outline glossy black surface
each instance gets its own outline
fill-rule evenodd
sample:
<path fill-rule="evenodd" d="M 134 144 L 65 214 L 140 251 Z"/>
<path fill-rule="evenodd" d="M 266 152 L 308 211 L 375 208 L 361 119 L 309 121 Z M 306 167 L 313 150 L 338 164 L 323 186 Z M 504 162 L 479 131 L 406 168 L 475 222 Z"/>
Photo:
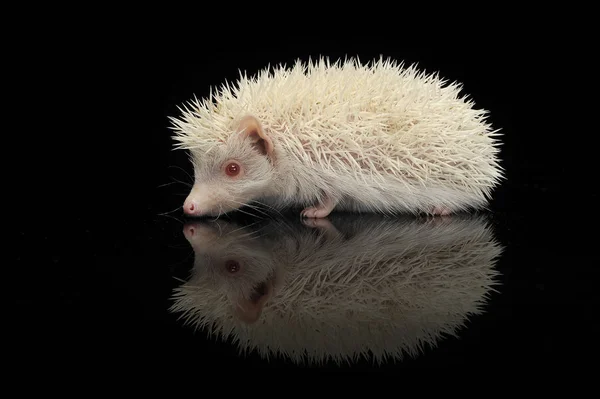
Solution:
<path fill-rule="evenodd" d="M 13 262 L 9 305 L 11 341 L 20 348 L 15 361 L 21 365 L 53 363 L 54 359 L 69 360 L 74 366 L 109 360 L 113 366 L 190 365 L 197 368 L 219 366 L 394 370 L 406 367 L 454 366 L 489 367 L 500 365 L 532 367 L 581 364 L 595 353 L 599 256 L 597 250 L 597 187 L 593 182 L 594 159 L 590 145 L 575 146 L 553 120 L 561 107 L 549 98 L 542 75 L 534 73 L 545 58 L 517 49 L 513 42 L 499 43 L 484 50 L 405 49 L 394 41 L 386 43 L 367 39 L 345 42 L 298 39 L 250 50 L 225 51 L 216 44 L 189 58 L 170 57 L 169 47 L 115 48 L 103 57 L 83 55 L 82 91 L 88 93 L 87 123 L 76 126 L 89 130 L 83 140 L 80 132 L 64 133 L 64 157 L 53 154 L 48 165 L 61 179 L 43 178 L 36 188 L 48 194 L 49 214 L 29 220 L 17 220 Z M 309 281 L 295 299 L 273 296 L 265 306 L 250 340 L 268 351 L 277 341 L 269 332 L 298 338 L 286 348 L 316 347 L 321 343 L 344 343 L 344 355 L 352 355 L 349 342 L 354 342 L 356 349 L 414 347 L 415 338 L 402 329 L 437 331 L 436 323 L 457 323 L 456 336 L 438 337 L 435 348 L 424 344 L 416 356 L 374 365 L 372 359 L 299 366 L 284 355 L 264 358 L 258 350 L 239 356 L 239 342 L 211 337 L 186 325 L 172 309 L 174 292 L 190 278 L 197 255 L 185 234 L 181 209 L 191 172 L 184 152 L 172 152 L 168 116 L 177 114 L 177 106 L 195 96 L 206 96 L 210 87 L 235 78 L 240 68 L 253 72 L 263 66 L 318 54 L 343 57 L 346 53 L 368 59 L 383 53 L 461 81 L 479 106 L 490 110 L 490 120 L 504 132 L 502 156 L 508 179 L 495 193 L 489 214 L 432 220 L 400 218 L 382 233 L 380 220 L 374 216 L 332 215 L 331 226 L 304 227 L 293 212 L 285 214 L 293 232 L 273 225 L 274 236 L 315 257 L 303 269 L 275 258 L 274 265 Z M 381 240 L 401 232 L 401 240 L 385 254 L 404 271 L 389 279 L 392 287 L 407 286 L 391 297 L 381 281 L 389 273 L 376 267 L 370 276 L 324 278 L 319 285 L 307 278 L 320 259 L 349 259 L 338 267 L 340 274 L 356 272 L 350 259 L 358 258 L 356 240 L 365 244 L 364 262 L 373 262 L 379 230 Z M 208 315 L 213 308 L 230 309 L 231 301 L 206 300 L 212 288 L 206 286 L 194 299 L 205 304 L 195 315 Z M 316 289 L 325 283 L 340 298 L 361 284 L 370 287 L 368 306 L 359 292 L 341 301 Z M 495 274 L 496 287 L 487 296 L 481 277 Z M 220 222 L 249 223 L 254 219 L 241 213 Z M 306 308 L 293 308 L 308 303 L 312 292 L 315 317 L 308 319 Z M 429 268 L 444 266 L 464 274 L 437 274 Z M 25 197 L 22 207 L 39 206 L 39 196 Z M 393 331 L 383 342 L 372 338 L 385 329 Z M 474 262 L 469 276 L 460 255 Z M 478 300 L 483 300 L 479 314 L 469 314 Z M 303 320 L 300 325 L 286 324 L 285 317 Z M 218 252 L 220 247 L 206 243 L 198 246 Z M 395 315 L 387 321 L 374 318 L 379 314 Z M 442 288 L 432 291 L 431 281 L 438 281 Z M 235 323 L 234 335 L 247 330 Z M 283 281 L 279 293 L 293 286 Z M 266 250 L 267 258 L 273 260 L 275 251 Z M 503 250 L 492 260 L 496 245 Z M 424 300 L 439 294 L 438 302 Z M 326 232 L 320 240 L 311 234 Z M 373 331 L 359 323 L 362 317 Z M 327 330 L 328 317 L 336 319 Z M 313 238 L 300 242 L 303 233 Z"/>

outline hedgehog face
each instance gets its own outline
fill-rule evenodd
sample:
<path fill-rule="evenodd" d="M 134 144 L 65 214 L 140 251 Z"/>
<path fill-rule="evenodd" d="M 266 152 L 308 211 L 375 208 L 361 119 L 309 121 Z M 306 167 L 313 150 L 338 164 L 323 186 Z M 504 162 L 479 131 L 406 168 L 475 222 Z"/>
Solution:
<path fill-rule="evenodd" d="M 194 166 L 195 182 L 191 191 L 184 204 L 184 212 L 191 216 L 216 216 L 239 208 L 260 197 L 268 191 L 274 174 L 274 169 L 270 160 L 273 149 L 273 145 L 270 139 L 266 136 L 257 120 L 253 117 L 246 117 L 241 122 L 237 132 L 231 135 L 228 141 L 203 152 L 192 151 L 192 161 Z"/>

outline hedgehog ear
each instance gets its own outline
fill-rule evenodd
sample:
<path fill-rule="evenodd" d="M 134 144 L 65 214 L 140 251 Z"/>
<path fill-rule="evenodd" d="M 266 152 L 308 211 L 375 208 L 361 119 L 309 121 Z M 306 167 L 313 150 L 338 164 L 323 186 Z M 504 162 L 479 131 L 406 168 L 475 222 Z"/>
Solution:
<path fill-rule="evenodd" d="M 273 144 L 270 138 L 265 133 L 259 121 L 253 116 L 248 116 L 243 117 L 238 125 L 238 130 L 242 136 L 249 137 L 254 146 L 258 149 L 261 154 L 266 155 L 271 155 L 273 151 Z"/>

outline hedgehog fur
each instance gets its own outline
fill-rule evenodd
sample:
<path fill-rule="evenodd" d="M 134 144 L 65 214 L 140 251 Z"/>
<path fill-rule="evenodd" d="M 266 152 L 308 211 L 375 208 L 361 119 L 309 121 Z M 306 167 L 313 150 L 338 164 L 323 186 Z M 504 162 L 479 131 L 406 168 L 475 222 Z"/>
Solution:
<path fill-rule="evenodd" d="M 302 207 L 304 216 L 325 218 L 333 209 L 361 212 L 404 213 L 449 213 L 486 207 L 494 189 L 504 176 L 499 161 L 499 134 L 486 120 L 488 111 L 474 108 L 474 102 L 460 95 L 461 84 L 448 82 L 436 74 L 428 74 L 415 67 L 384 58 L 365 64 L 352 58 L 333 63 L 323 57 L 306 63 L 299 60 L 289 69 L 283 65 L 265 68 L 252 78 L 242 73 L 236 84 L 224 83 L 219 91 L 202 100 L 195 99 L 184 105 L 179 118 L 171 118 L 176 148 L 189 150 L 195 174 L 194 186 L 183 207 L 189 215 L 219 215 L 253 202 L 277 209 Z M 234 179 L 227 174 L 227 166 L 234 161 L 241 171 Z"/>

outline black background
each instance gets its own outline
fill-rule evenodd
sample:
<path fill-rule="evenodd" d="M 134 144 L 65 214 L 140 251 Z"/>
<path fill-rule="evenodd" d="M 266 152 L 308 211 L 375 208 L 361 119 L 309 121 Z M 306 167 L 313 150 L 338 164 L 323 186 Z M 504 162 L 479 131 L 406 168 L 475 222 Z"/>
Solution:
<path fill-rule="evenodd" d="M 102 358 L 119 365 L 191 364 L 196 367 L 229 366 L 293 367 L 282 359 L 268 363 L 253 355 L 240 359 L 234 346 L 206 340 L 181 327 L 175 317 L 167 312 L 171 290 L 179 284 L 172 276 L 184 277 L 191 250 L 186 246 L 179 221 L 159 213 L 174 211 L 176 219 L 187 189 L 181 185 L 158 187 L 176 179 L 189 181 L 180 167 L 190 172 L 185 153 L 172 150 L 168 116 L 177 116 L 179 106 L 194 96 L 205 97 L 210 88 L 235 79 L 240 69 L 252 74 L 270 64 L 291 63 L 297 58 L 358 56 L 364 61 L 384 55 L 461 82 L 478 107 L 490 110 L 490 122 L 504 134 L 501 157 L 508 178 L 495 193 L 491 206 L 498 239 L 508 248 L 498 265 L 504 287 L 485 314 L 471 321 L 460 340 L 449 339 L 416 360 L 386 365 L 382 369 L 449 365 L 486 366 L 542 366 L 583 364 L 595 348 L 597 309 L 594 294 L 597 277 L 597 189 L 593 151 L 594 125 L 575 129 L 571 121 L 582 117 L 568 110 L 584 99 L 562 94 L 562 90 L 588 83 L 577 73 L 567 72 L 567 66 L 581 65 L 580 74 L 587 69 L 578 49 L 563 41 L 560 32 L 535 30 L 495 36 L 460 33 L 417 42 L 400 30 L 394 33 L 321 36 L 268 34 L 258 29 L 250 39 L 237 32 L 229 42 L 219 34 L 190 36 L 191 44 L 133 33 L 106 37 L 100 33 L 77 44 L 77 30 L 67 31 L 51 40 L 41 36 L 35 46 L 15 45 L 18 54 L 29 59 L 13 82 L 18 86 L 20 110 L 13 136 L 26 140 L 18 174 L 8 171 L 20 196 L 14 207 L 7 208 L 17 241 L 11 248 L 9 288 L 10 327 L 19 365 L 27 370 L 33 364 L 51 364 L 59 357 L 73 363 L 97 365 Z M 350 370 L 373 368 L 363 362 Z"/>

